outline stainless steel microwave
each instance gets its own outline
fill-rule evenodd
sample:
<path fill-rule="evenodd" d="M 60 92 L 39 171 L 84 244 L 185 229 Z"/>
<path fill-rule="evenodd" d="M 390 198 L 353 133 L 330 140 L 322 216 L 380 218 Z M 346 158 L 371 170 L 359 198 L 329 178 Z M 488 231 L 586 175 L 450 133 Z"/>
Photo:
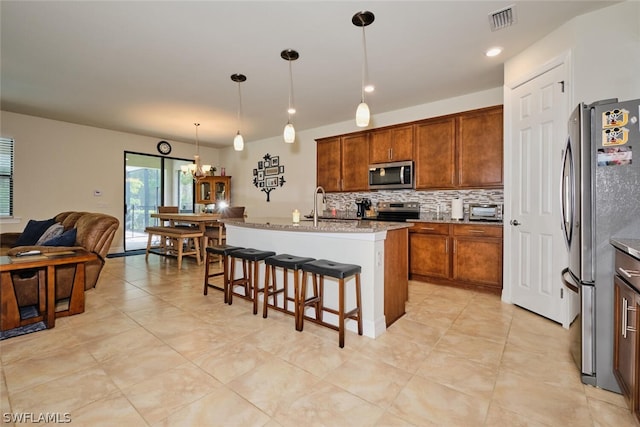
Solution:
<path fill-rule="evenodd" d="M 369 189 L 375 190 L 390 189 L 410 189 L 414 188 L 414 169 L 412 161 L 397 162 L 369 165 Z"/>

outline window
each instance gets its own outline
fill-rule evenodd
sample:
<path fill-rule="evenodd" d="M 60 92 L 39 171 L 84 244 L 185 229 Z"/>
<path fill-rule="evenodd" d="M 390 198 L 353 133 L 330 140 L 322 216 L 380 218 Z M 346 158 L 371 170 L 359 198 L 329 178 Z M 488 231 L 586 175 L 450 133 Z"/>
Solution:
<path fill-rule="evenodd" d="M 0 138 L 0 217 L 9 217 L 13 216 L 13 182 L 14 160 L 14 139 Z"/>

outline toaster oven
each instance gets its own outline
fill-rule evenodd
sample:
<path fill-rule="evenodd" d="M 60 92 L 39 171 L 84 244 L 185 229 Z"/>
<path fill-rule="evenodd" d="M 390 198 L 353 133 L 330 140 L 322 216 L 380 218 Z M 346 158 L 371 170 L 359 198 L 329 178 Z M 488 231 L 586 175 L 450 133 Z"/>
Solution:
<path fill-rule="evenodd" d="M 469 220 L 474 221 L 503 221 L 503 204 L 469 204 Z"/>

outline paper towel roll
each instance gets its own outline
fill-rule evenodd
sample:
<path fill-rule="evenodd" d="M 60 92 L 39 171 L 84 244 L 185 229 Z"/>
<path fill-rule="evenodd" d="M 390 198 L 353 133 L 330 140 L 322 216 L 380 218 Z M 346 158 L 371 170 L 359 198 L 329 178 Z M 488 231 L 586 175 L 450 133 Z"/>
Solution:
<path fill-rule="evenodd" d="M 463 203 L 462 199 L 456 198 L 451 201 L 451 218 L 454 219 L 463 219 L 464 215 L 463 210 Z"/>

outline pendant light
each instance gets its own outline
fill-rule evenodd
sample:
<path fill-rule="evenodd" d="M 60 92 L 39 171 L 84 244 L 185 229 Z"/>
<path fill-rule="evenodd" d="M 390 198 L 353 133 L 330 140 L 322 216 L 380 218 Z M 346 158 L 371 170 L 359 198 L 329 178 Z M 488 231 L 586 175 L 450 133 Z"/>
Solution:
<path fill-rule="evenodd" d="M 373 86 L 368 84 L 368 66 L 365 31 L 365 27 L 369 25 L 374 21 L 375 17 L 373 13 L 368 11 L 362 11 L 355 14 L 352 18 L 352 22 L 354 25 L 362 28 L 363 59 L 362 66 L 361 100 L 356 111 L 356 123 L 358 127 L 365 127 L 369 125 L 370 117 L 370 111 L 368 106 L 365 101 L 365 91 L 369 92 L 373 91 Z"/>
<path fill-rule="evenodd" d="M 295 139 L 295 130 L 293 125 L 291 122 L 291 117 L 296 111 L 293 105 L 293 88 L 292 67 L 291 62 L 296 60 L 299 58 L 299 54 L 297 51 L 290 49 L 286 49 L 281 52 L 281 58 L 288 61 L 289 65 L 289 104 L 287 112 L 288 114 L 288 121 L 284 129 L 283 135 L 285 143 L 294 143 Z"/>
<path fill-rule="evenodd" d="M 238 129 L 233 141 L 233 144 L 235 151 L 242 151 L 244 147 L 244 141 L 242 136 L 240 132 L 242 115 L 242 104 L 241 89 L 240 84 L 246 80 L 246 76 L 242 74 L 231 74 L 231 80 L 238 83 Z"/>

